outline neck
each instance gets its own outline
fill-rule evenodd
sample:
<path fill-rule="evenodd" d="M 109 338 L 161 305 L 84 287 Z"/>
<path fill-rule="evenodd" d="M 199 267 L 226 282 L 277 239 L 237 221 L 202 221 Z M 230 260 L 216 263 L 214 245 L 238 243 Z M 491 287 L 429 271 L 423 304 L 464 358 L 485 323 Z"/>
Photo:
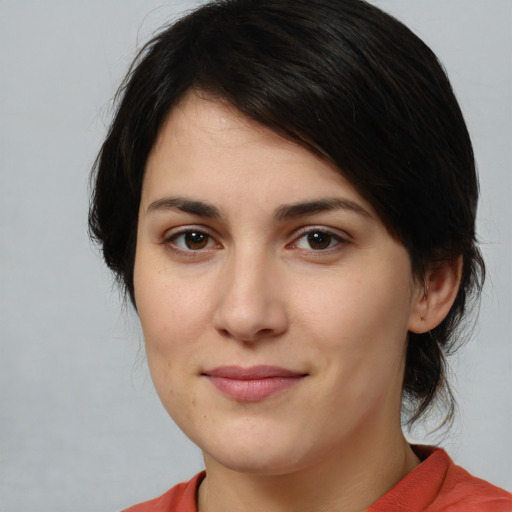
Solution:
<path fill-rule="evenodd" d="M 277 475 L 243 473 L 226 468 L 207 455 L 205 457 L 207 476 L 200 488 L 199 495 L 199 512 L 289 512 L 304 512 L 313 510 L 355 512 L 362 512 L 389 490 L 417 465 L 419 461 L 406 441 L 399 426 L 394 436 L 384 435 L 378 437 L 378 442 L 366 443 L 367 437 L 364 433 L 351 439 L 349 445 L 341 447 L 319 462 L 289 474 Z"/>

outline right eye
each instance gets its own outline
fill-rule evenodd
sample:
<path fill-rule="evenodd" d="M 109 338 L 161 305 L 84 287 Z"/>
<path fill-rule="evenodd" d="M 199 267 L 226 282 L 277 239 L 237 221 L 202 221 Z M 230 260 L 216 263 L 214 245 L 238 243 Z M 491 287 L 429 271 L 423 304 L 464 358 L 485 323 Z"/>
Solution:
<path fill-rule="evenodd" d="M 217 242 L 208 234 L 196 229 L 189 229 L 187 230 L 176 233 L 167 238 L 166 242 L 172 246 L 176 250 L 187 252 L 194 252 L 213 248 L 218 246 Z"/>

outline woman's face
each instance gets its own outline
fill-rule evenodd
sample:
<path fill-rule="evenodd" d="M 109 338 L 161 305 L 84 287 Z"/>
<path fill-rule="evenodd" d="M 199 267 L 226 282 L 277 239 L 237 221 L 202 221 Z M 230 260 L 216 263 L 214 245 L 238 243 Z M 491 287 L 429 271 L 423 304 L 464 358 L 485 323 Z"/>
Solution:
<path fill-rule="evenodd" d="M 332 166 L 301 147 L 248 120 L 223 103 L 190 95 L 171 112 L 149 157 L 142 191 L 134 275 L 136 302 L 144 334 L 149 365 L 155 387 L 168 413 L 209 459 L 235 470 L 272 474 L 292 472 L 358 447 L 385 440 L 398 429 L 407 332 L 421 289 L 411 274 L 410 260 L 404 247 L 391 237 L 370 206 Z"/>

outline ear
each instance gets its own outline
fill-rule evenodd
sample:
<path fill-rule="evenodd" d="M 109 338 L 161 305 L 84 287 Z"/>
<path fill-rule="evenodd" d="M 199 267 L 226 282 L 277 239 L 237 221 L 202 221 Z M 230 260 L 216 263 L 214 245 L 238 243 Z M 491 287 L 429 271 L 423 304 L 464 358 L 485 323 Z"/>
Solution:
<path fill-rule="evenodd" d="M 435 328 L 442 322 L 449 312 L 458 293 L 462 270 L 463 261 L 462 255 L 452 260 L 434 264 L 427 272 L 424 283 L 419 283 L 420 288 L 412 308 L 408 327 L 409 331 L 419 334 L 427 332 Z"/>

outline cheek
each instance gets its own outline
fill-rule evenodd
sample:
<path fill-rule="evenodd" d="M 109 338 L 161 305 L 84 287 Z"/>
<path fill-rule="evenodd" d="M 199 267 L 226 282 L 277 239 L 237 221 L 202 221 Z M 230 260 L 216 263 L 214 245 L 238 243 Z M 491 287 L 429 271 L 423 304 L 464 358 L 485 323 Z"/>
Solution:
<path fill-rule="evenodd" d="M 309 318 L 308 322 L 319 334 L 323 331 L 327 339 L 350 339 L 357 343 L 357 347 L 363 347 L 379 339 L 395 340 L 401 342 L 406 334 L 410 308 L 410 299 L 411 293 L 408 281 L 401 274 L 396 275 L 387 268 L 365 270 L 363 278 L 359 277 L 360 272 L 347 272 L 347 276 L 333 276 L 323 284 L 316 281 L 316 292 L 306 294 L 297 292 L 293 295 L 305 297 L 297 315 L 300 323 L 300 317 Z M 311 290 L 312 286 L 306 286 Z"/>
<path fill-rule="evenodd" d="M 314 341 L 313 348 L 329 370 L 328 378 L 352 389 L 354 397 L 366 392 L 378 392 L 377 388 L 401 375 L 403 368 L 410 304 L 410 288 L 408 280 L 402 274 L 382 268 L 375 268 L 364 273 L 364 278 L 357 277 L 359 273 L 354 272 L 349 276 L 329 281 L 338 285 L 319 286 L 317 292 L 309 295 L 302 305 L 297 321 L 306 323 Z"/>
<path fill-rule="evenodd" d="M 186 286 L 180 279 L 173 278 L 164 270 L 159 272 L 159 261 L 140 251 L 137 255 L 134 271 L 134 284 L 137 309 L 143 332 L 149 368 L 158 392 L 162 382 L 172 380 L 191 366 L 190 356 L 194 349 L 204 323 L 201 309 L 205 305 L 205 301 L 198 301 L 196 291 L 191 288 L 190 283 Z"/>
<path fill-rule="evenodd" d="M 201 309 L 204 305 L 204 301 L 199 301 L 189 286 L 186 294 L 178 279 L 173 279 L 172 285 L 166 282 L 166 278 L 157 272 L 142 272 L 141 268 L 147 269 L 152 267 L 142 266 L 134 272 L 137 307 L 144 337 L 147 360 L 152 380 L 158 395 L 165 408 L 180 426 L 185 424 L 193 414 L 197 400 L 191 387 L 184 394 L 182 383 L 198 372 L 198 355 L 202 353 L 198 344 L 205 327 Z"/>
<path fill-rule="evenodd" d="M 155 343 L 166 339 L 170 342 L 175 340 L 177 334 L 195 327 L 202 315 L 202 310 L 207 304 L 204 289 L 204 284 L 195 279 L 184 276 L 175 270 L 164 254 L 152 247 L 147 248 L 144 244 L 139 244 L 134 267 L 134 286 L 137 309 L 147 343 Z"/>

